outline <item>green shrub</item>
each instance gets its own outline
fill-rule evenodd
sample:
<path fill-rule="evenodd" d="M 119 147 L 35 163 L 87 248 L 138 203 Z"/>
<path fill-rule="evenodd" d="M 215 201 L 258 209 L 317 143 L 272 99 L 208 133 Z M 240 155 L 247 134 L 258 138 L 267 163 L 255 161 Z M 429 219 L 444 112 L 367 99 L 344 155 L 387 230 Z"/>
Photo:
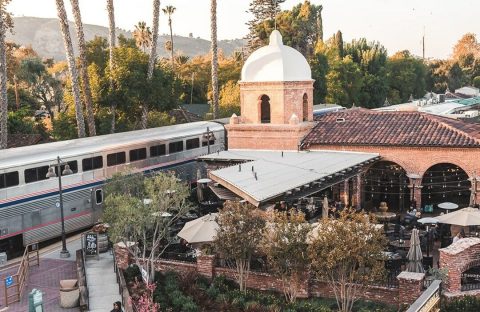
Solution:
<path fill-rule="evenodd" d="M 215 299 L 220 295 L 220 291 L 215 287 L 212 284 L 206 291 L 207 294 L 210 298 Z"/>
<path fill-rule="evenodd" d="M 200 275 L 196 277 L 195 283 L 196 287 L 202 290 L 206 290 L 210 287 L 210 283 L 208 279 L 205 277 Z"/>
<path fill-rule="evenodd" d="M 477 298 L 472 296 L 464 296 L 464 297 L 451 301 L 445 304 L 441 310 L 443 312 L 443 311 L 448 312 L 473 312 L 480 311 L 480 299 Z"/>
<path fill-rule="evenodd" d="M 124 276 L 127 283 L 132 282 L 134 282 L 136 277 L 140 281 L 142 280 L 141 273 L 139 267 L 135 264 L 131 265 L 129 265 L 124 272 Z"/>

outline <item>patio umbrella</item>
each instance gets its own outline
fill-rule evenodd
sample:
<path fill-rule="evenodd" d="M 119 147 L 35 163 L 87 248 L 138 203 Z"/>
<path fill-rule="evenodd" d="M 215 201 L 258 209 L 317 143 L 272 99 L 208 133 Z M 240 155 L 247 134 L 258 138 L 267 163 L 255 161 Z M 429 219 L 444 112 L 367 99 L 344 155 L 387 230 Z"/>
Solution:
<path fill-rule="evenodd" d="M 186 240 L 189 244 L 212 242 L 219 228 L 218 224 L 216 221 L 218 213 L 212 213 L 191 221 L 187 222 L 182 229 L 177 235 L 178 236 Z"/>
<path fill-rule="evenodd" d="M 436 217 L 437 221 L 441 223 L 454 225 L 465 226 L 469 226 L 480 225 L 480 210 L 476 208 L 468 207 L 456 211 L 451 213 Z"/>
<path fill-rule="evenodd" d="M 198 182 L 199 181 L 201 180 L 201 172 L 199 168 L 197 171 L 197 174 L 197 198 L 198 202 L 202 202 L 204 200 L 203 191 L 203 186 L 202 184 Z"/>
<path fill-rule="evenodd" d="M 322 211 L 322 218 L 328 218 L 328 198 L 325 196 L 323 200 Z"/>
<path fill-rule="evenodd" d="M 413 229 L 412 232 L 410 242 L 410 248 L 407 257 L 408 262 L 406 267 L 406 271 L 409 272 L 424 273 L 424 269 L 422 263 L 423 257 L 420 245 L 419 233 L 418 229 Z"/>
<path fill-rule="evenodd" d="M 458 208 L 459 206 L 457 204 L 449 202 L 446 202 L 438 204 L 438 207 L 447 211 L 447 214 L 449 210 L 453 210 Z"/>
<path fill-rule="evenodd" d="M 416 221 L 423 224 L 435 224 L 439 223 L 438 219 L 437 218 L 429 217 L 424 217 L 426 218 L 422 218 Z"/>

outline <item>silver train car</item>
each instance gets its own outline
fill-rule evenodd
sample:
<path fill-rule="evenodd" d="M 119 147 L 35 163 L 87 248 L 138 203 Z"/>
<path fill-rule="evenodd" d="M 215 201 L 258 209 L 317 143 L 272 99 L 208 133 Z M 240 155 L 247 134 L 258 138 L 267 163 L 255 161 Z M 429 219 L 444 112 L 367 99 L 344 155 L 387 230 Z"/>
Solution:
<path fill-rule="evenodd" d="M 60 236 L 61 232 L 61 222 L 58 199 L 58 178 L 46 178 L 49 167 L 56 164 L 57 156 L 70 165 L 73 174 L 62 177 L 62 184 L 66 233 L 88 227 L 95 223 L 101 215 L 104 196 L 103 187 L 105 181 L 115 173 L 130 167 L 134 170 L 149 172 L 157 170 L 173 170 L 183 179 L 195 180 L 197 168 L 201 165 L 194 160 L 199 156 L 225 149 L 226 145 L 226 133 L 222 121 L 205 121 L 79 139 L 10 149 L 0 151 L 0 251 L 10 251 L 33 242 L 39 242 Z"/>

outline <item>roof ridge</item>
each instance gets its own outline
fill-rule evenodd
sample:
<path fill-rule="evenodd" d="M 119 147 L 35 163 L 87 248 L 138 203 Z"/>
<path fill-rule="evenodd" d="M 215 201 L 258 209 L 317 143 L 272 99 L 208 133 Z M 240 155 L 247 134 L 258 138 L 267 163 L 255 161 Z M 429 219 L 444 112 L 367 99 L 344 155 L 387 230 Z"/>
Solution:
<path fill-rule="evenodd" d="M 457 128 L 452 125 L 445 122 L 446 117 L 438 116 L 426 113 L 420 112 L 420 116 L 425 117 L 426 117 L 430 120 L 432 120 L 439 123 L 440 124 L 444 127 L 468 138 L 472 139 L 478 143 L 479 145 L 480 143 L 480 138 L 478 138 L 468 133 L 463 130 Z M 451 121 L 457 122 L 459 121 L 455 119 L 451 119 Z"/>

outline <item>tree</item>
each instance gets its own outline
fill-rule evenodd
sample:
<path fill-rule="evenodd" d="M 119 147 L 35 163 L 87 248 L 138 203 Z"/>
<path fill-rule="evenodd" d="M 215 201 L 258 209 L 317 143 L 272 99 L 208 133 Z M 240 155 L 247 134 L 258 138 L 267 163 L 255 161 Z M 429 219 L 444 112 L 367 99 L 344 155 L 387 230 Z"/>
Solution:
<path fill-rule="evenodd" d="M 339 29 L 334 37 L 335 39 L 335 44 L 337 48 L 338 53 L 340 58 L 343 58 L 344 54 L 343 48 L 344 44 L 342 32 Z"/>
<path fill-rule="evenodd" d="M 144 53 L 146 52 L 146 48 L 150 47 L 152 42 L 152 33 L 150 29 L 150 27 L 146 26 L 146 22 L 142 21 L 140 21 L 136 26 L 135 24 L 135 29 L 133 32 L 133 37 L 135 40 L 137 47 L 143 51 Z"/>
<path fill-rule="evenodd" d="M 109 23 L 109 69 L 111 74 L 114 69 L 114 56 L 115 38 L 115 26 L 114 9 L 113 0 L 107 0 L 107 8 Z M 116 102 L 112 101 L 110 105 L 110 111 L 112 119 L 111 122 L 111 133 L 115 133 L 116 117 Z M 113 78 L 109 76 L 110 80 L 109 81 L 109 89 L 112 93 L 114 88 L 113 82 Z"/>
<path fill-rule="evenodd" d="M 355 103 L 359 103 L 359 96 L 363 83 L 362 73 L 358 65 L 354 62 L 350 56 L 344 57 L 346 58 L 334 60 L 332 64 L 330 64 L 330 70 L 326 77 L 327 89 L 326 101 L 329 103 L 334 103 L 342 105 L 351 106 Z"/>
<path fill-rule="evenodd" d="M 174 44 L 173 37 L 172 24 L 172 20 L 171 16 L 172 16 L 176 9 L 174 6 L 170 5 L 169 5 L 162 9 L 164 14 L 166 14 L 168 17 L 168 23 L 170 31 L 170 36 L 171 48 L 170 53 L 171 51 L 171 61 L 172 71 L 174 71 L 174 62 L 175 64 L 174 55 Z"/>
<path fill-rule="evenodd" d="M 69 30 L 68 22 L 64 5 L 63 0 L 56 0 L 57 12 L 60 24 L 63 39 L 66 53 L 66 57 L 71 78 L 72 82 L 72 90 L 75 107 L 75 112 L 77 124 L 77 132 L 79 138 L 85 137 L 85 126 L 83 114 L 83 110 L 80 93 L 79 80 L 76 66 L 73 52 L 73 48 Z"/>
<path fill-rule="evenodd" d="M 304 214 L 293 209 L 288 212 L 274 212 L 272 221 L 268 229 L 263 243 L 264 251 L 267 256 L 269 264 L 273 271 L 282 281 L 282 286 L 285 298 L 289 302 L 295 302 L 302 283 L 308 278 L 309 259 L 306 251 L 308 246 L 307 240 L 311 227 L 305 220 Z"/>
<path fill-rule="evenodd" d="M 217 39 L 217 22 L 216 11 L 217 7 L 216 0 L 211 0 L 211 59 L 212 57 L 211 64 L 212 68 L 211 72 L 212 78 L 212 99 L 213 115 L 214 119 L 218 118 L 218 102 L 219 98 L 218 79 L 218 62 Z"/>
<path fill-rule="evenodd" d="M 480 88 L 480 76 L 476 76 L 475 78 L 474 76 L 473 82 L 473 86 L 477 88 Z"/>
<path fill-rule="evenodd" d="M 170 228 L 189 211 L 190 207 L 187 201 L 189 194 L 188 187 L 179 181 L 174 175 L 166 173 L 159 173 L 150 178 L 145 178 L 140 174 L 135 174 L 128 172 L 124 174 L 115 175 L 107 185 L 106 191 L 104 220 L 110 225 L 109 231 L 114 242 L 123 242 L 139 267 L 143 267 L 147 271 L 150 281 L 154 280 L 155 267 L 154 262 L 159 259 L 170 243 Z M 135 242 L 134 246 L 126 242 Z"/>
<path fill-rule="evenodd" d="M 319 225 L 315 228 L 310 237 L 311 241 L 308 250 L 312 268 L 315 274 L 319 279 L 326 280 L 335 295 L 339 310 L 345 312 L 351 311 L 354 303 L 359 297 L 365 284 L 380 280 L 383 276 L 384 267 L 382 253 L 387 243 L 382 231 L 378 231 L 363 214 L 359 214 L 352 210 L 342 210 L 338 219 L 328 218 L 322 219 Z"/>
<path fill-rule="evenodd" d="M 323 42 L 323 21 L 321 13 L 322 13 L 323 7 L 324 6 L 320 5 L 317 12 L 317 42 Z"/>
<path fill-rule="evenodd" d="M 250 268 L 250 264 L 252 256 L 258 249 L 262 240 L 265 227 L 265 221 L 260 215 L 259 211 L 253 205 L 236 202 L 227 201 L 219 212 L 217 223 L 219 227 L 214 243 L 215 250 L 225 257 L 228 265 L 236 270 L 236 279 L 239 285 L 241 291 L 246 291 L 246 287 Z"/>
<path fill-rule="evenodd" d="M 238 83 L 232 80 L 230 80 L 225 84 L 221 87 L 219 99 L 219 118 L 230 117 L 234 113 L 240 116 L 240 89 Z"/>
<path fill-rule="evenodd" d="M 89 131 L 89 136 L 96 136 L 95 121 L 93 109 L 92 94 L 91 95 L 90 83 L 88 77 L 86 54 L 86 46 L 84 36 L 83 25 L 78 0 L 70 0 L 72 6 L 72 10 L 74 17 L 75 23 L 78 42 L 79 54 L 79 67 L 82 81 L 83 93 L 85 104 L 86 111 L 87 115 L 87 123 Z"/>
<path fill-rule="evenodd" d="M 7 55 L 5 40 L 7 25 L 6 15 L 4 12 L 6 5 L 9 1 L 2 1 L 0 4 L 0 149 L 7 149 L 8 131 L 8 107 L 7 84 L 8 79 L 7 74 Z"/>
<path fill-rule="evenodd" d="M 158 38 L 159 20 L 160 0 L 153 0 L 153 18 L 152 41 L 148 65 L 147 76 L 147 81 L 151 80 L 153 76 L 153 71 L 155 66 L 156 58 L 156 51 Z M 148 103 L 144 103 L 142 110 L 142 129 L 146 129 L 148 120 Z"/>
<path fill-rule="evenodd" d="M 258 35 L 259 34 L 257 29 L 258 25 L 259 25 L 265 21 L 274 21 L 276 16 L 279 11 L 280 4 L 286 1 L 284 0 L 252 0 L 249 5 L 249 12 L 253 15 L 253 19 L 248 22 L 247 24 L 249 28 L 249 34 L 247 37 L 248 41 L 248 45 L 250 52 L 254 51 L 256 49 L 261 46 L 261 40 Z"/>

